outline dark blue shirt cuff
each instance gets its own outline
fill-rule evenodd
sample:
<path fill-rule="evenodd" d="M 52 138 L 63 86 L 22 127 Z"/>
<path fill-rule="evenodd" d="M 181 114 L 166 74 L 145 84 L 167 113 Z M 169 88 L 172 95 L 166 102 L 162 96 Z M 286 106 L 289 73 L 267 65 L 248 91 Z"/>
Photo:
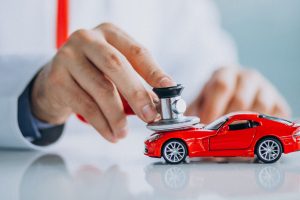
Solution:
<path fill-rule="evenodd" d="M 19 127 L 24 137 L 33 143 L 38 145 L 42 145 L 42 146 L 50 144 L 54 142 L 61 136 L 64 126 L 65 125 L 53 125 L 43 122 L 39 120 L 34 116 L 33 115 L 31 111 L 31 103 L 30 99 L 31 95 L 31 90 L 33 81 L 30 82 L 30 83 L 25 89 L 21 95 L 18 100 L 18 119 Z"/>

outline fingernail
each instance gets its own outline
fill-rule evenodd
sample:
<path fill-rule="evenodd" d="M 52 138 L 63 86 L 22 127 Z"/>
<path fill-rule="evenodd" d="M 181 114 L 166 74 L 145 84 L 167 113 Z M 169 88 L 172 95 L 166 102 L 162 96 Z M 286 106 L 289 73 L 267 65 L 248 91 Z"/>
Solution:
<path fill-rule="evenodd" d="M 172 79 L 168 77 L 163 77 L 165 78 L 162 78 L 159 82 L 160 87 L 167 87 L 176 86 L 176 84 Z"/>
<path fill-rule="evenodd" d="M 152 121 L 156 118 L 157 114 L 157 109 L 156 111 L 155 106 L 148 104 L 149 105 L 145 105 L 142 109 L 142 113 L 144 118 L 147 122 Z"/>

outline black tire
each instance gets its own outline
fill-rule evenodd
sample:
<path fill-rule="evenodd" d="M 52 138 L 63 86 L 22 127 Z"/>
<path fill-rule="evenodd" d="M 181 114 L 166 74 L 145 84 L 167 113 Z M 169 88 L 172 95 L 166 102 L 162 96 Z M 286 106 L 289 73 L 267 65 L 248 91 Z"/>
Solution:
<path fill-rule="evenodd" d="M 178 164 L 184 161 L 185 161 L 187 154 L 188 151 L 186 146 L 185 143 L 180 140 L 176 139 L 173 139 L 168 141 L 163 145 L 162 150 L 162 155 L 164 159 L 167 163 L 174 164 Z"/>
<path fill-rule="evenodd" d="M 279 160 L 282 154 L 283 150 L 281 142 L 277 139 L 272 137 L 266 137 L 268 138 L 264 138 L 259 141 L 256 146 L 255 152 L 258 159 L 260 161 L 264 163 L 273 163 Z"/>

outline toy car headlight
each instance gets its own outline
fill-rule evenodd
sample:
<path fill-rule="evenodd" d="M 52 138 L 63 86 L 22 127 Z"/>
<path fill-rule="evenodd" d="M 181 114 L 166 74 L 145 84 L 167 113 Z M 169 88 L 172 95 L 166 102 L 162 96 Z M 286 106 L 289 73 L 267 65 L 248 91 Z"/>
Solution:
<path fill-rule="evenodd" d="M 294 140 L 295 139 L 299 137 L 300 137 L 300 130 L 297 130 L 293 135 Z"/>
<path fill-rule="evenodd" d="M 147 139 L 149 140 L 147 141 L 152 142 L 157 140 L 162 136 L 159 134 L 155 134 L 151 136 Z"/>

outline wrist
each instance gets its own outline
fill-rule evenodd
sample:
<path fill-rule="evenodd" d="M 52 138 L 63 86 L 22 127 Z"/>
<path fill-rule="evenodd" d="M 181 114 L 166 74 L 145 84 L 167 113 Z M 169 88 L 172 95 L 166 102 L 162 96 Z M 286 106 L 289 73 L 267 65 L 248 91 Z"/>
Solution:
<path fill-rule="evenodd" d="M 30 97 L 31 109 L 33 116 L 42 121 L 46 122 L 50 124 L 63 124 L 71 113 L 72 112 L 67 109 L 63 108 L 59 103 L 55 103 L 54 98 L 52 98 L 51 93 L 49 86 L 50 82 L 49 84 L 47 77 L 47 71 L 46 73 L 44 67 L 38 74 L 34 80 L 33 81 L 32 87 L 30 93 Z"/>

